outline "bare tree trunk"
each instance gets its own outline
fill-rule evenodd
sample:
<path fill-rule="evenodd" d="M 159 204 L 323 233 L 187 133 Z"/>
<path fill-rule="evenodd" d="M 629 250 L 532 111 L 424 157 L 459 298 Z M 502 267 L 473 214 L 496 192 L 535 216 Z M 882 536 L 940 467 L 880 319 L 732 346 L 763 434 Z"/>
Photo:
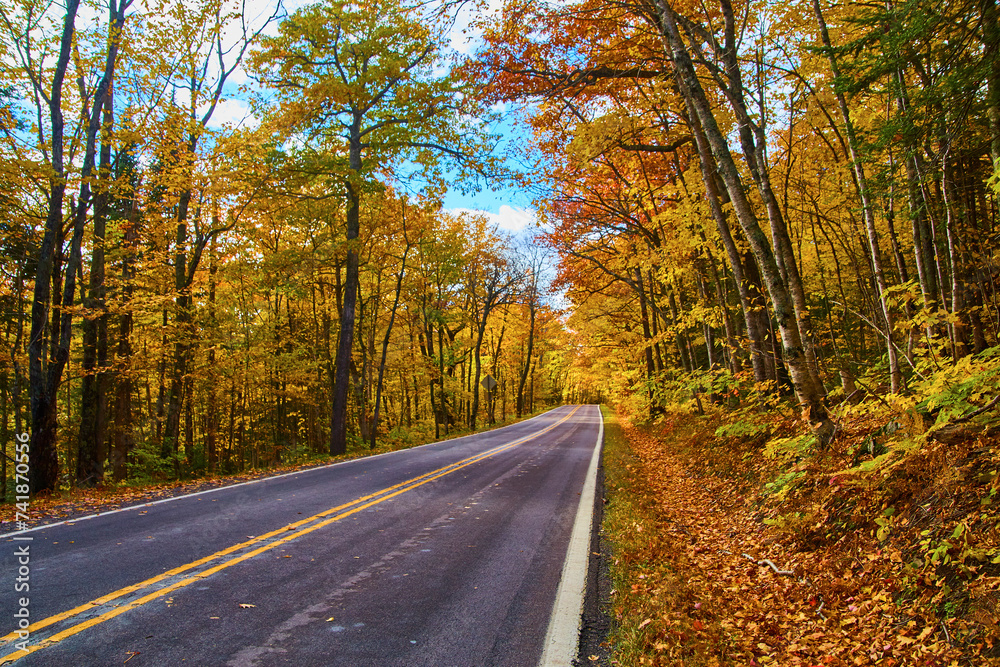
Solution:
<path fill-rule="evenodd" d="M 217 434 L 220 421 L 218 413 L 217 382 L 208 382 L 207 416 L 207 421 L 205 436 L 206 462 L 208 473 L 213 474 L 217 471 L 218 457 Z M 218 266 L 216 256 L 216 250 L 214 240 L 209 250 L 209 292 L 208 296 L 209 312 L 209 325 L 214 330 L 218 325 L 216 314 L 216 295 Z M 216 355 L 216 345 L 212 344 L 208 351 L 208 368 L 211 373 L 215 373 Z"/>
<path fill-rule="evenodd" d="M 440 412 L 440 419 L 443 423 L 444 435 L 447 436 L 449 432 L 450 420 L 450 415 L 445 390 L 444 353 L 443 337 L 444 322 L 439 322 L 437 327 L 438 347 L 438 363 L 439 385 L 440 391 L 438 405 Z"/>
<path fill-rule="evenodd" d="M 760 318 L 756 316 L 754 306 L 755 297 L 750 291 L 750 286 L 743 271 L 743 261 L 722 206 L 722 198 L 716 178 L 716 164 L 697 114 L 689 108 L 687 116 L 692 130 L 699 156 L 699 162 L 709 204 L 721 240 L 725 249 L 738 294 L 750 345 L 749 353 L 756 382 L 765 382 L 769 376 L 764 350 L 765 333 L 759 325 Z"/>
<path fill-rule="evenodd" d="M 100 183 L 94 202 L 92 253 L 88 291 L 84 304 L 88 314 L 82 322 L 83 341 L 81 421 L 78 436 L 77 485 L 90 486 L 103 482 L 106 453 L 108 414 L 107 372 L 108 354 L 106 293 L 105 278 L 105 241 L 109 199 L 111 151 L 110 138 L 105 136 L 102 140 L 98 179 Z M 106 129 L 110 129 L 113 119 L 113 97 L 108 95 L 103 111 Z M 116 23 L 112 16 L 112 29 Z"/>
<path fill-rule="evenodd" d="M 359 257 L 355 244 L 360 232 L 360 182 L 351 181 L 348 185 L 348 205 L 346 219 L 346 238 L 348 246 L 346 265 L 346 272 L 337 351 L 335 365 L 334 390 L 331 413 L 330 454 L 334 456 L 346 453 L 348 385 L 355 325 L 355 314 L 358 291 Z M 362 168 L 361 113 L 355 112 L 350 130 L 349 149 L 349 168 L 354 178 L 360 178 Z"/>
<path fill-rule="evenodd" d="M 371 433 L 370 448 L 375 449 L 384 375 L 389 343 L 400 299 L 407 256 L 412 245 L 407 241 L 401 260 L 400 268 L 398 274 L 393 304 L 391 309 L 389 322 L 382 343 L 381 355 L 376 386 L 375 403 Z M 404 238 L 405 236 L 405 219 L 404 221 Z M 405 215 L 405 203 L 404 206 L 404 217 Z"/>
<path fill-rule="evenodd" d="M 137 202 L 133 200 L 128 225 L 125 231 L 122 246 L 124 253 L 122 272 L 121 312 L 118 317 L 118 331 L 116 351 L 116 366 L 112 463 L 115 481 L 125 480 L 127 474 L 127 460 L 134 444 L 132 402 L 134 383 L 131 372 L 133 315 L 131 302 L 135 272 L 133 246 L 138 236 L 137 224 L 139 219 Z"/>
<path fill-rule="evenodd" d="M 517 393 L 516 404 L 516 415 L 519 419 L 524 412 L 525 402 L 525 388 L 531 364 L 533 350 L 537 309 L 533 300 L 529 302 L 529 327 L 527 345 L 527 349 L 524 358 L 524 362 L 520 374 Z"/>
<path fill-rule="evenodd" d="M 771 184 L 766 153 L 766 109 L 760 108 L 757 122 L 752 119 L 747 103 L 738 52 L 737 23 L 731 0 L 718 0 L 723 15 L 725 40 L 720 52 L 728 84 L 723 89 L 737 118 L 739 134 L 746 162 L 765 206 L 771 231 L 774 260 L 795 314 L 795 321 L 806 362 L 814 384 L 825 394 L 820 378 L 811 314 L 787 225 Z"/>
<path fill-rule="evenodd" d="M 651 328 L 647 305 L 647 301 L 641 267 L 636 267 L 634 271 L 636 282 L 636 290 L 640 306 L 640 312 L 643 340 L 643 349 L 646 367 L 647 392 L 649 400 L 649 410 L 651 416 L 653 409 L 653 381 L 655 374 L 655 368 L 653 356 Z"/>
<path fill-rule="evenodd" d="M 875 281 L 879 291 L 878 302 L 885 329 L 883 333 L 886 341 L 890 372 L 890 384 L 892 393 L 898 393 L 902 388 L 903 378 L 892 334 L 894 321 L 887 301 L 888 295 L 888 286 L 885 278 L 878 236 L 875 224 L 874 213 L 863 163 L 858 148 L 858 141 L 845 96 L 837 83 L 841 76 L 819 0 L 813 0 L 813 6 L 819 28 L 822 41 L 827 53 L 834 80 L 834 90 L 845 129 L 855 180 L 862 203 L 863 214 Z"/>
<path fill-rule="evenodd" d="M 52 360 L 47 369 L 45 363 L 45 332 L 52 298 L 51 287 L 54 276 L 57 242 L 63 222 L 63 209 L 65 193 L 64 140 L 64 120 L 61 106 L 63 85 L 69 61 L 79 0 L 67 0 L 59 54 L 55 62 L 52 87 L 48 99 L 51 126 L 50 135 L 51 174 L 44 232 L 38 254 L 28 347 L 29 365 L 29 394 L 31 418 L 31 435 L 29 461 L 31 469 L 30 489 L 32 493 L 55 490 L 59 476 L 59 468 L 55 437 L 57 388 L 65 361 Z"/>

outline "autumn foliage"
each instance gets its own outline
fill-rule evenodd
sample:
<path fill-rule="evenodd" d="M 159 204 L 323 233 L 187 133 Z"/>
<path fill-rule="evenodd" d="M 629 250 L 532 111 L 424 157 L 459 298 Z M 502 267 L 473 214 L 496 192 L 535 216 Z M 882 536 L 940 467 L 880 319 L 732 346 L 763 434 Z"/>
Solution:
<path fill-rule="evenodd" d="M 981 471 L 997 467 L 996 455 L 986 460 L 973 448 L 938 447 L 874 479 L 842 472 L 850 454 L 837 446 L 823 458 L 796 467 L 794 480 L 763 482 L 780 470 L 766 449 L 737 444 L 731 437 L 714 437 L 703 422 L 679 416 L 655 428 L 612 422 L 607 442 L 608 498 L 606 529 L 611 532 L 614 585 L 611 606 L 617 626 L 613 640 L 620 665 L 925 665 L 998 664 L 996 626 L 997 578 L 987 556 L 997 549 L 996 478 Z M 846 442 L 862 440 L 852 432 Z"/>
<path fill-rule="evenodd" d="M 0 358 L 0 441 L 8 453 L 15 433 L 30 432 L 34 492 L 237 472 L 440 438 L 561 401 L 613 403 L 630 422 L 609 496 L 634 488 L 637 500 L 615 523 L 619 569 L 617 659 L 636 664 L 977 664 L 993 659 L 998 575 L 996 438 L 1000 428 L 1000 271 L 996 254 L 1000 156 L 1000 37 L 996 0 L 859 3 L 653 0 L 509 0 L 476 16 L 468 58 L 445 48 L 455 14 L 471 4 L 327 1 L 269 17 L 233 0 L 165 1 L 140 11 L 127 0 L 107 3 L 98 17 L 74 0 L 64 5 L 2 1 L 0 88 L 0 296 L 4 353 Z M 481 216 L 450 213 L 440 203 L 446 188 L 498 184 L 503 177 L 534 195 L 540 232 L 535 244 L 509 238 Z M 527 127 L 526 137 L 501 156 L 495 121 Z M 4 492 L 13 476 L 3 456 Z"/>
<path fill-rule="evenodd" d="M 996 247 L 997 181 L 1000 158 L 1000 40 L 995 2 L 777 3 L 582 0 L 570 3 L 512 2 L 486 22 L 478 72 L 491 77 L 487 97 L 526 114 L 534 129 L 535 190 L 548 245 L 560 255 L 557 281 L 571 305 L 569 386 L 614 405 L 652 430 L 627 431 L 636 456 L 624 474 L 640 481 L 651 523 L 613 527 L 620 573 L 630 586 L 619 590 L 616 656 L 625 664 L 977 664 L 992 658 L 998 558 L 995 511 L 998 328 Z"/>
<path fill-rule="evenodd" d="M 506 420 L 560 399 L 563 380 L 560 328 L 539 279 L 545 264 L 528 240 L 514 240 L 479 214 L 444 211 L 440 197 L 450 185 L 474 189 L 500 173 L 490 115 L 446 52 L 447 18 L 395 0 L 361 5 L 332 0 L 290 12 L 232 0 L 168 1 L 141 8 L 120 0 L 95 13 L 80 3 L 0 2 L 0 102 L 3 229 L 0 290 L 4 352 L 0 357 L 0 439 L 3 449 L 0 499 L 13 495 L 13 433 L 31 434 L 31 491 L 43 494 L 112 483 L 157 483 L 203 475 L 229 474 L 428 440 Z M 496 382 L 492 392 L 481 388 L 487 374 Z"/>

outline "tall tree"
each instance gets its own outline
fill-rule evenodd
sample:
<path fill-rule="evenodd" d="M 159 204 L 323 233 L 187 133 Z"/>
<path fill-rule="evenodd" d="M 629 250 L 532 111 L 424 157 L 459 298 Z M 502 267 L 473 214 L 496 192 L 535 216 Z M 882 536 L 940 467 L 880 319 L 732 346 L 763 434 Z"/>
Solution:
<path fill-rule="evenodd" d="M 211 186 L 205 182 L 198 188 L 195 173 L 201 145 L 207 134 L 207 128 L 221 102 L 229 78 L 242 65 L 247 52 L 277 15 L 277 11 L 259 25 L 253 26 L 246 21 L 247 3 L 234 12 L 228 8 L 224 0 L 202 0 L 201 4 L 191 7 L 179 4 L 172 15 L 162 19 L 171 21 L 170 25 L 161 26 L 161 35 L 176 44 L 178 66 L 167 78 L 167 87 L 186 92 L 187 108 L 168 110 L 168 115 L 176 125 L 168 131 L 174 143 L 165 154 L 166 189 L 175 224 L 173 256 L 176 334 L 170 373 L 169 397 L 161 449 L 163 456 L 178 455 L 184 383 L 190 365 L 194 347 L 193 317 L 191 288 L 205 249 L 212 239 L 231 229 L 237 222 L 236 214 L 218 215 L 218 194 L 207 192 Z M 238 16 L 240 29 L 234 46 L 223 40 Z"/>
<path fill-rule="evenodd" d="M 522 302 L 528 313 L 528 333 L 525 351 L 523 357 L 523 363 L 518 374 L 518 383 L 515 395 L 515 411 L 518 418 L 522 416 L 525 404 L 524 393 L 533 356 L 536 331 L 536 323 L 538 311 L 542 304 L 544 276 L 546 257 L 541 247 L 533 244 L 524 252 L 526 272 L 520 296 Z"/>
<path fill-rule="evenodd" d="M 335 455 L 346 451 L 348 390 L 358 295 L 358 269 L 361 201 L 372 178 L 389 164 L 409 156 L 431 169 L 440 157 L 450 157 L 467 164 L 475 152 L 468 147 L 478 134 L 465 115 L 470 99 L 452 75 L 440 75 L 442 34 L 435 34 L 421 18 L 418 7 L 408 6 L 396 0 L 383 0 L 363 5 L 337 0 L 331 0 L 298 10 L 281 24 L 278 36 L 267 39 L 253 58 L 265 81 L 276 89 L 281 105 L 278 118 L 287 135 L 305 143 L 304 155 L 311 153 L 315 165 L 337 177 L 347 204 L 344 227 L 347 244 L 346 266 L 331 411 L 330 452 Z"/>
<path fill-rule="evenodd" d="M 467 282 L 474 338 L 473 346 L 474 376 L 471 380 L 473 393 L 469 419 L 469 428 L 474 431 L 480 405 L 480 383 L 482 379 L 482 351 L 485 332 L 491 316 L 499 307 L 512 303 L 517 293 L 517 288 L 523 279 L 518 267 L 512 264 L 503 253 L 504 247 L 494 233 L 480 222 L 477 229 L 473 229 L 474 245 L 466 260 Z"/>
<path fill-rule="evenodd" d="M 124 0 L 111 4 L 107 36 L 107 54 L 95 88 L 88 94 L 83 83 L 86 73 L 80 72 L 78 78 L 82 106 L 79 124 L 70 125 L 82 128 L 82 136 L 70 136 L 71 149 L 78 140 L 83 147 L 80 171 L 80 191 L 70 216 L 72 234 L 65 268 L 62 272 L 57 258 L 62 254 L 65 228 L 65 195 L 71 182 L 73 151 L 67 155 L 66 114 L 64 108 L 64 83 L 69 74 L 79 2 L 70 0 L 66 5 L 58 41 L 58 54 L 52 68 L 48 70 L 38 49 L 46 49 L 45 38 L 39 35 L 43 10 L 32 5 L 23 7 L 20 16 L 4 13 L 4 24 L 15 47 L 15 58 L 30 82 L 37 113 L 37 147 L 48 163 L 49 175 L 46 190 L 46 216 L 43 236 L 38 252 L 28 349 L 31 414 L 31 488 L 33 492 L 54 490 L 58 482 L 59 466 L 56 448 L 57 398 L 72 339 L 72 306 L 74 302 L 77 275 L 80 271 L 82 238 L 92 201 L 89 181 L 95 169 L 98 138 L 104 109 L 110 98 L 112 81 L 117 65 L 121 22 L 130 3 Z M 50 312 L 52 316 L 50 331 L 45 332 Z"/>
<path fill-rule="evenodd" d="M 97 149 L 89 146 L 91 142 L 101 142 L 95 190 L 93 197 L 93 216 L 92 253 L 88 289 L 84 305 L 89 312 L 83 323 L 83 371 L 81 415 L 76 475 L 78 484 L 92 485 L 103 481 L 106 452 L 108 415 L 108 351 L 105 270 L 106 229 L 110 203 L 113 195 L 111 174 L 114 119 L 113 85 L 126 11 L 132 0 L 119 0 L 109 4 L 106 54 L 104 72 L 95 94 L 100 100 L 101 108 L 92 110 L 91 125 L 97 130 L 88 135 L 88 153 Z M 83 180 L 79 206 L 85 206 L 89 198 L 90 184 Z M 88 212 L 81 208 L 76 215 L 85 216 Z"/>
<path fill-rule="evenodd" d="M 796 262 L 789 243 L 782 240 L 783 235 L 777 226 L 771 226 L 775 237 L 775 247 L 761 229 L 755 212 L 745 190 L 730 148 L 695 69 L 689 48 L 681 34 L 678 15 L 667 0 L 656 0 L 659 26 L 671 55 L 678 87 L 691 113 L 697 115 L 741 226 L 762 271 L 783 341 L 783 357 L 788 367 L 797 396 L 804 413 L 813 425 L 823 447 L 832 439 L 834 429 L 823 402 L 825 393 L 816 368 L 809 362 L 800 327 L 801 315 L 797 317 L 793 292 L 802 292 L 799 274 L 788 269 Z M 751 170 L 763 170 L 764 164 L 754 163 L 758 155 L 745 146 Z M 762 184 L 761 190 L 770 188 Z M 799 311 L 806 305 L 800 304 Z"/>

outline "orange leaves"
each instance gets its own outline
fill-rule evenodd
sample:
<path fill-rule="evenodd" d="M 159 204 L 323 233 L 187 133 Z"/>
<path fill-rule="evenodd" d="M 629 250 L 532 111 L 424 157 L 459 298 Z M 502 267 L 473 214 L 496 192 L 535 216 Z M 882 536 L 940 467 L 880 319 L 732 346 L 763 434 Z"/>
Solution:
<path fill-rule="evenodd" d="M 637 632 L 635 650 L 655 665 L 796 665 L 800 666 L 1000 664 L 991 651 L 993 640 L 981 613 L 975 619 L 953 615 L 960 611 L 952 602 L 953 618 L 939 613 L 950 599 L 938 579 L 925 592 L 908 590 L 915 582 L 904 575 L 913 557 L 894 542 L 881 544 L 861 535 L 808 549 L 789 544 L 787 533 L 761 522 L 764 515 L 755 487 L 712 472 L 710 453 L 724 453 L 708 446 L 709 437 L 689 422 L 658 429 L 625 427 L 631 457 L 614 472 L 616 458 L 606 459 L 606 473 L 612 485 L 621 472 L 629 475 L 628 493 L 633 505 L 651 508 L 644 521 L 633 516 L 628 524 L 629 540 L 612 532 L 617 562 L 615 576 L 628 583 L 629 594 L 614 599 L 622 635 Z M 986 597 L 987 582 L 980 578 L 973 589 L 973 599 Z M 642 664 L 627 653 L 621 656 L 621 664 Z M 793 576 L 781 576 L 774 571 L 793 571 Z M 612 507 L 619 500 L 609 491 Z M 822 478 L 822 469 L 808 472 Z M 641 536 L 632 524 L 644 526 Z M 1000 586 L 996 578 L 990 592 Z"/>

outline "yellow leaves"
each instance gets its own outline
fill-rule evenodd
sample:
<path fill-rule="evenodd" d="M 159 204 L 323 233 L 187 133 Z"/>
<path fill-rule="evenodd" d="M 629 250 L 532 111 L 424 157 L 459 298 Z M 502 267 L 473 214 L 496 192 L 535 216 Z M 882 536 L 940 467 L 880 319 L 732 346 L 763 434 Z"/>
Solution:
<path fill-rule="evenodd" d="M 582 163 L 587 163 L 596 158 L 606 151 L 617 146 L 624 137 L 629 137 L 636 131 L 636 120 L 629 116 L 620 114 L 606 114 L 586 123 L 581 123 L 576 126 L 573 138 L 566 150 L 568 156 Z"/>

